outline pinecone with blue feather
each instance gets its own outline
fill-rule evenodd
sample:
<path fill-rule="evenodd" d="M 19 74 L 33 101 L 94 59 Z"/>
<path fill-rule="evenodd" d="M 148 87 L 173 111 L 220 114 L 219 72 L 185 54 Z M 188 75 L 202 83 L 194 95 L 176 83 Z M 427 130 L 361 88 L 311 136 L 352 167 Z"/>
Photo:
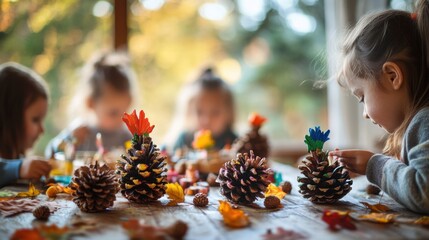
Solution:
<path fill-rule="evenodd" d="M 300 192 L 303 196 L 313 202 L 322 204 L 327 203 L 334 203 L 350 192 L 353 181 L 350 178 L 348 171 L 344 167 L 339 165 L 338 161 L 331 163 L 328 158 L 328 151 L 323 151 L 323 146 L 326 141 L 329 140 L 329 130 L 325 132 L 321 131 L 319 126 L 309 130 L 310 135 L 306 135 L 304 142 L 307 144 L 310 155 L 306 157 L 298 167 L 303 175 L 298 177 Z"/>

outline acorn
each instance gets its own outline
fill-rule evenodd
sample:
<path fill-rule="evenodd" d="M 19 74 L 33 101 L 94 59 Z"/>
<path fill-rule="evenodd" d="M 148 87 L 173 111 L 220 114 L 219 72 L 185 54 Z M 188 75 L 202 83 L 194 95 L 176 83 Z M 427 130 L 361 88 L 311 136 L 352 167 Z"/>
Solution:
<path fill-rule="evenodd" d="M 279 207 L 280 205 L 280 199 L 277 197 L 272 195 L 267 197 L 266 197 L 264 201 L 264 206 L 268 209 L 274 209 Z"/>

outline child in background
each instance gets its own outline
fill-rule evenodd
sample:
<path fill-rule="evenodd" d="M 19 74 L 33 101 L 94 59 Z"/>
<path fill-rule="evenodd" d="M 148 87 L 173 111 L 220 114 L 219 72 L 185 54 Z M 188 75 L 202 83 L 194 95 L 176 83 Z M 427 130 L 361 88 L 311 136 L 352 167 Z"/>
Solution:
<path fill-rule="evenodd" d="M 123 113 L 127 112 L 132 102 L 133 94 L 135 87 L 135 77 L 130 65 L 128 56 L 124 53 L 113 52 L 100 55 L 95 57 L 84 66 L 82 74 L 81 83 L 71 104 L 71 112 L 74 119 L 70 126 L 61 132 L 58 136 L 53 139 L 47 147 L 45 153 L 47 157 L 52 157 L 53 153 L 61 151 L 65 142 L 72 142 L 76 151 L 97 151 L 99 147 L 97 147 L 96 140 L 97 133 L 101 133 L 103 146 L 106 151 L 112 150 L 116 148 L 124 148 L 124 143 L 132 137 L 123 124 L 121 118 Z"/>
<path fill-rule="evenodd" d="M 47 161 L 34 157 L 24 157 L 26 150 L 32 147 L 39 136 L 44 131 L 43 122 L 48 106 L 48 92 L 46 84 L 42 78 L 29 69 L 15 63 L 6 63 L 0 65 L 0 188 L 15 181 L 20 178 L 25 179 L 32 179 L 36 180 L 49 174 L 51 167 Z"/>
<path fill-rule="evenodd" d="M 233 143 L 237 136 L 232 130 L 234 119 L 234 105 L 233 94 L 228 85 L 220 78 L 214 75 L 212 69 L 208 67 L 198 79 L 185 87 L 182 97 L 179 102 L 178 114 L 184 114 L 182 133 L 178 137 L 174 145 L 174 151 L 185 147 L 191 150 L 194 137 L 194 133 L 199 130 L 210 130 L 215 141 L 215 148 L 219 150 L 225 146 Z"/>
<path fill-rule="evenodd" d="M 340 84 L 346 86 L 364 105 L 363 116 L 386 130 L 390 135 L 383 154 L 375 154 L 371 152 L 362 150 L 336 150 L 329 154 L 335 156 L 348 170 L 362 174 L 366 174 L 369 181 L 377 185 L 390 196 L 398 202 L 416 212 L 428 214 L 429 210 L 429 59 L 429 2 L 425 0 L 419 0 L 417 4 L 417 13 L 411 14 L 405 11 L 389 10 L 364 17 L 349 34 L 343 47 L 345 59 L 341 75 Z"/>

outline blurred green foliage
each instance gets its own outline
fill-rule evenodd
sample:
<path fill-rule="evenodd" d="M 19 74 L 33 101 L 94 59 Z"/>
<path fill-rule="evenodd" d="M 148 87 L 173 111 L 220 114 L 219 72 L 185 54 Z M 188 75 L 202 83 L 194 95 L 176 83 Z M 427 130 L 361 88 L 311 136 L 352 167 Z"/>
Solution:
<path fill-rule="evenodd" d="M 254 110 L 268 117 L 269 121 L 263 129 L 272 139 L 301 141 L 308 128 L 314 125 L 327 126 L 326 103 L 326 89 L 317 90 L 313 88 L 314 81 L 326 78 L 324 11 L 323 0 L 291 0 L 289 7 L 283 7 L 278 3 L 286 1 L 265 1 L 264 10 L 258 20 L 249 29 L 243 22 L 244 16 L 237 1 L 218 0 L 231 8 L 222 21 L 214 21 L 203 18 L 199 11 L 202 4 L 217 1 L 168 0 L 157 10 L 146 10 L 141 1 L 129 0 L 129 49 L 139 81 L 140 98 L 135 104 L 137 108 L 143 108 L 157 127 L 153 137 L 161 142 L 170 127 L 177 95 L 183 83 L 193 80 L 204 66 L 214 65 L 221 76 L 231 84 L 236 94 L 237 106 L 237 129 L 242 132 L 247 130 L 247 115 Z M 95 52 L 112 47 L 113 1 L 109 1 L 111 8 L 106 10 L 104 16 L 94 17 L 95 5 L 101 1 L 57 0 L 14 0 L 0 0 L 0 62 L 15 61 L 33 68 L 48 81 L 51 92 L 51 105 L 46 121 L 46 131 L 34 150 L 40 154 L 48 141 L 68 124 L 67 111 L 69 101 L 74 93 L 80 67 Z M 309 16 L 315 25 L 314 29 L 307 33 L 301 33 L 292 28 L 289 21 L 290 13 L 297 13 Z"/>

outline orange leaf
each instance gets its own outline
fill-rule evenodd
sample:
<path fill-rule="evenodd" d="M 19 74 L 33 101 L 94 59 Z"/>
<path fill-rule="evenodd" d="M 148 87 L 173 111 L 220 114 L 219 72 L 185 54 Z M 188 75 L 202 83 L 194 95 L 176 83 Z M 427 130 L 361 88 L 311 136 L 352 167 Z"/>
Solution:
<path fill-rule="evenodd" d="M 416 224 L 420 225 L 429 226 L 429 216 L 424 216 L 422 217 L 421 217 L 413 222 L 415 223 L 413 224 Z"/>
<path fill-rule="evenodd" d="M 40 233 L 37 229 L 19 229 L 14 232 L 14 234 L 9 238 L 12 240 L 42 240 L 44 239 Z"/>
<path fill-rule="evenodd" d="M 38 196 L 40 193 L 41 192 L 37 189 L 36 189 L 34 185 L 30 182 L 29 185 L 29 190 L 26 192 L 20 192 L 15 196 L 18 197 L 29 197 L 33 198 Z"/>
<path fill-rule="evenodd" d="M 215 143 L 213 137 L 212 139 L 211 131 L 209 130 L 200 130 L 195 133 L 193 142 L 192 143 L 193 148 L 196 149 L 207 149 L 213 147 Z"/>
<path fill-rule="evenodd" d="M 248 215 L 246 214 L 241 210 L 237 209 L 233 209 L 230 204 L 226 201 L 219 200 L 220 205 L 218 209 L 221 214 L 223 217 L 224 222 L 227 226 L 235 228 L 240 228 L 248 226 L 250 222 Z"/>
<path fill-rule="evenodd" d="M 182 187 L 176 182 L 177 183 L 170 183 L 166 184 L 167 189 L 166 190 L 166 194 L 167 194 L 170 201 L 169 205 L 176 205 L 179 203 L 180 203 L 184 202 L 185 198 L 184 191 Z"/>
<path fill-rule="evenodd" d="M 367 214 L 359 216 L 360 221 L 361 220 L 365 220 L 378 223 L 392 223 L 397 215 L 395 214 L 377 213 L 369 213 L 371 214 Z"/>
<path fill-rule="evenodd" d="M 266 122 L 267 119 L 266 118 L 262 116 L 257 113 L 253 113 L 249 116 L 248 120 L 251 125 L 255 127 L 259 127 L 263 125 L 262 124 Z"/>
<path fill-rule="evenodd" d="M 151 127 L 149 120 L 145 116 L 145 114 L 143 110 L 141 110 L 138 117 L 135 109 L 131 114 L 124 113 L 123 117 L 122 118 L 123 121 L 127 126 L 130 132 L 134 135 L 134 134 L 141 135 L 146 135 L 150 134 L 155 126 L 153 124 Z"/>
<path fill-rule="evenodd" d="M 69 228 L 65 226 L 63 227 L 59 227 L 55 224 L 51 224 L 53 225 L 42 225 L 38 227 L 38 230 L 44 235 L 51 235 L 60 236 L 69 233 Z"/>
<path fill-rule="evenodd" d="M 390 211 L 390 208 L 385 205 L 381 204 L 370 204 L 366 202 L 359 202 L 361 203 L 366 207 L 371 210 L 371 212 L 383 213 L 384 212 Z"/>
<path fill-rule="evenodd" d="M 270 183 L 267 188 L 265 193 L 265 197 L 271 196 L 275 196 L 279 198 L 279 199 L 283 199 L 286 195 L 286 194 L 282 189 L 281 187 L 274 186 L 276 185 L 272 183 Z"/>

